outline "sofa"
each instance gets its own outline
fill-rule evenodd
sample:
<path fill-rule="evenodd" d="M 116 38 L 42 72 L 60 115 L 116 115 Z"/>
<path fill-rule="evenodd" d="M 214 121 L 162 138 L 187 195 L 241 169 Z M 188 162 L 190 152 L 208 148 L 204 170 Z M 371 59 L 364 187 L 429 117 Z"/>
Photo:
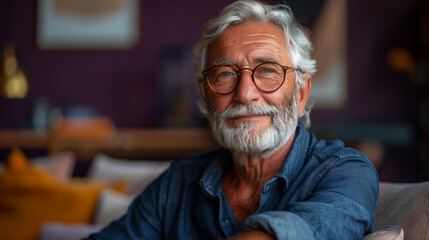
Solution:
<path fill-rule="evenodd" d="M 0 235 L 0 239 L 32 239 L 47 240 L 62 239 L 66 240 L 79 239 L 99 230 L 104 226 L 125 213 L 130 203 L 151 181 L 162 173 L 170 165 L 171 161 L 137 161 L 113 158 L 102 154 L 95 156 L 85 179 L 77 179 L 71 176 L 71 169 L 75 160 L 72 153 L 65 153 L 44 158 L 29 159 L 18 149 L 13 149 L 10 155 L 0 174 Z M 406 239 L 429 239 L 429 182 L 415 183 L 393 183 L 381 182 L 379 199 L 376 209 L 375 216 L 374 233 L 364 236 L 363 240 Z"/>
<path fill-rule="evenodd" d="M 394 183 L 380 182 L 380 196 L 376 207 L 374 228 L 379 231 L 372 234 L 374 236 L 367 236 L 364 240 L 375 239 L 390 239 L 425 240 L 429 239 L 429 182 L 413 183 Z M 382 231 L 384 235 L 388 235 L 392 238 L 371 238 L 371 237 L 380 235 Z"/>
<path fill-rule="evenodd" d="M 90 168 L 86 177 L 82 178 L 73 177 L 73 169 L 76 163 L 76 157 L 72 152 L 68 152 L 41 158 L 28 159 L 20 149 L 14 147 L 4 163 L 0 165 L 0 239 L 32 240 L 38 239 L 42 240 L 53 239 L 78 239 L 100 229 L 126 212 L 129 205 L 136 195 L 140 193 L 150 182 L 164 171 L 170 165 L 171 161 L 137 161 L 112 158 L 102 154 L 97 155 L 93 160 Z"/>

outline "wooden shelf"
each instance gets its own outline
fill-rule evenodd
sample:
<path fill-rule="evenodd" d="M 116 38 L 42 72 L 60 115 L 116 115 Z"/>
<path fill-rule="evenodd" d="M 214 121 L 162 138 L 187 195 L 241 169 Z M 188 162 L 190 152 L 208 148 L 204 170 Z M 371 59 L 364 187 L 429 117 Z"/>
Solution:
<path fill-rule="evenodd" d="M 78 136 L 62 136 L 55 131 L 49 132 L 45 132 L 26 130 L 0 130 L 0 148 L 9 148 L 13 147 L 46 149 L 50 155 L 69 150 L 74 151 L 79 158 L 91 160 L 97 153 L 104 153 L 114 157 L 134 159 L 176 159 L 191 154 L 203 151 L 217 146 L 217 142 L 212 137 L 211 130 L 204 128 L 135 128 L 133 129 L 116 129 L 110 134 L 104 137 Z"/>
<path fill-rule="evenodd" d="M 15 147 L 34 149 L 48 149 L 48 141 L 47 132 L 43 131 L 25 130 L 20 130 L 0 129 L 0 148 L 10 148 Z"/>

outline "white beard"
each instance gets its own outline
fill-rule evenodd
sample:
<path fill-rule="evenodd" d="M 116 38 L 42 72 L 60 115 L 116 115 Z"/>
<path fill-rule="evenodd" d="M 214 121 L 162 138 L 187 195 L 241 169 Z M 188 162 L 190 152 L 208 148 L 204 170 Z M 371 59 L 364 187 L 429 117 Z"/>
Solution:
<path fill-rule="evenodd" d="M 214 106 L 209 106 L 208 117 L 209 121 L 212 128 L 214 137 L 221 145 L 235 153 L 244 153 L 249 156 L 253 156 L 258 155 L 264 158 L 270 156 L 287 142 L 295 132 L 298 123 L 297 102 L 294 93 L 289 101 L 284 104 L 278 106 L 270 105 L 263 106 L 259 105 L 241 105 L 229 106 L 223 113 L 216 113 Z M 230 127 L 228 124 L 228 119 L 243 115 L 267 115 L 271 116 L 271 126 L 265 130 L 259 131 L 255 128 L 255 124 L 251 122 L 242 122 Z"/>

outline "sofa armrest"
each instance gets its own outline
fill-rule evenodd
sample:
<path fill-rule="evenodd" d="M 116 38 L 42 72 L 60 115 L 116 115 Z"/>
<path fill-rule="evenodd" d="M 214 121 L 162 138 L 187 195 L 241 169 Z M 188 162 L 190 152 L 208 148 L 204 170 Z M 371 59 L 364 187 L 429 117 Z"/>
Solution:
<path fill-rule="evenodd" d="M 372 233 L 365 236 L 364 237 L 362 240 L 403 240 L 404 238 L 404 232 L 402 228 L 398 226 L 390 226 L 383 229 L 378 230 Z"/>
<path fill-rule="evenodd" d="M 429 187 L 429 181 L 425 182 L 413 183 L 394 183 L 380 182 L 380 194 L 376 208 L 375 214 L 374 229 L 376 230 L 385 228 L 388 226 L 400 226 L 404 231 L 404 239 L 426 240 L 429 239 Z"/>

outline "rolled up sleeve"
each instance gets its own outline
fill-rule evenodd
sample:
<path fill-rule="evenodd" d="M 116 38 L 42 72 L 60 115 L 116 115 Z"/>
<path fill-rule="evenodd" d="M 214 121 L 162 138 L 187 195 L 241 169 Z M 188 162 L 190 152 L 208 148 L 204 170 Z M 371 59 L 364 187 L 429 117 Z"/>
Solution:
<path fill-rule="evenodd" d="M 244 222 L 242 228 L 244 232 L 249 231 L 257 229 L 263 230 L 269 234 L 276 237 L 278 239 L 292 239 L 313 240 L 315 239 L 312 233 L 311 229 L 305 221 L 297 215 L 293 213 L 284 211 L 275 211 L 271 212 L 267 212 L 255 215 L 249 218 Z"/>

